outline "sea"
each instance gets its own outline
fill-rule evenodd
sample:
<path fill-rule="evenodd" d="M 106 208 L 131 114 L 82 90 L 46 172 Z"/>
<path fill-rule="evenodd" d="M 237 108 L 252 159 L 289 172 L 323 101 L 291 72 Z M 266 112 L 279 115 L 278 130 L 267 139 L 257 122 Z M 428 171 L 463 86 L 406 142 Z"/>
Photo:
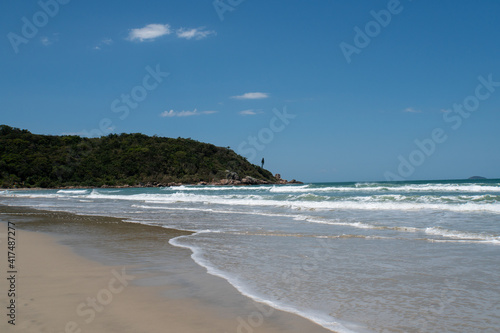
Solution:
<path fill-rule="evenodd" d="M 208 273 L 225 279 L 241 293 L 258 302 L 305 317 L 330 330 L 342 332 L 500 332 L 500 179 L 492 180 L 456 180 L 438 181 L 318 183 L 294 185 L 228 186 L 184 186 L 157 188 L 136 188 L 49 190 L 6 190 L 0 192 L 0 204 L 88 215 L 103 215 L 123 218 L 126 222 L 190 231 L 192 234 L 170 239 L 171 245 L 189 249 L 195 262 L 206 269 Z"/>

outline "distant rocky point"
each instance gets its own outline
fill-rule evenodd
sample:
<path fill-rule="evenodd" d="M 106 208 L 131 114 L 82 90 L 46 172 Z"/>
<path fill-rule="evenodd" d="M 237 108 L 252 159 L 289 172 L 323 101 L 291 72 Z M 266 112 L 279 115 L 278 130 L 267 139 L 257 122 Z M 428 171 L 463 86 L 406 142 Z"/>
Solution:
<path fill-rule="evenodd" d="M 284 179 L 282 179 L 280 174 L 275 174 L 276 183 L 279 184 L 303 184 L 303 182 L 293 179 L 290 181 L 288 181 Z"/>
<path fill-rule="evenodd" d="M 218 181 L 209 182 L 203 181 L 198 183 L 197 185 L 254 185 L 277 184 L 302 184 L 304 183 L 293 179 L 290 181 L 281 178 L 281 174 L 277 174 L 273 177 L 277 180 L 271 181 L 259 179 L 250 176 L 246 176 L 242 178 L 234 171 L 226 170 L 226 178 L 222 179 Z M 172 184 L 175 185 L 182 185 L 180 184 Z"/>
<path fill-rule="evenodd" d="M 487 179 L 487 178 L 479 176 L 473 176 L 467 179 L 472 180 L 483 180 Z"/>

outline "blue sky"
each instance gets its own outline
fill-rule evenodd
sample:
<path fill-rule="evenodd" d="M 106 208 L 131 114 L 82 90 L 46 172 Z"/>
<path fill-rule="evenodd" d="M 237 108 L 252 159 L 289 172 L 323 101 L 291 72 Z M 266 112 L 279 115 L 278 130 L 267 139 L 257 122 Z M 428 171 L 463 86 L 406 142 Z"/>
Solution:
<path fill-rule="evenodd" d="M 500 177 L 500 42 L 500 2 L 492 0 L 310 1 L 213 0 L 85 1 L 72 0 L 8 1 L 1 2 L 1 123 L 43 134 L 106 135 L 110 133 L 141 133 L 171 137 L 187 137 L 221 146 L 228 146 L 257 164 L 265 157 L 265 167 L 289 179 L 294 178 L 305 181 L 370 181 L 398 179 L 453 179 L 479 175 L 491 178 Z"/>

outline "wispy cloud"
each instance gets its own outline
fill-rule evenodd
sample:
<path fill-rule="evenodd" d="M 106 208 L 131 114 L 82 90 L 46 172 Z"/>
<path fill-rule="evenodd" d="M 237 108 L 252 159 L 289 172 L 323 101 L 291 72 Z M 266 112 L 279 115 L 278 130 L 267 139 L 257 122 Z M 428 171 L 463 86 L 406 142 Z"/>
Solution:
<path fill-rule="evenodd" d="M 405 109 L 404 108 L 403 112 L 410 113 L 420 113 L 423 111 L 413 108 L 414 107 L 409 107 Z"/>
<path fill-rule="evenodd" d="M 187 117 L 192 116 L 207 115 L 216 113 L 219 111 L 211 111 L 213 110 L 205 111 L 199 111 L 195 109 L 191 111 L 189 110 L 177 111 L 171 110 L 167 110 L 161 113 L 160 116 L 163 117 Z"/>
<path fill-rule="evenodd" d="M 127 38 L 128 40 L 133 41 L 138 41 L 142 42 L 147 41 L 152 41 L 159 37 L 172 34 L 175 30 L 175 35 L 179 38 L 190 40 L 193 39 L 198 40 L 203 39 L 211 35 L 215 35 L 217 33 L 212 30 L 208 30 L 204 27 L 194 28 L 182 28 L 174 29 L 168 24 L 149 24 L 141 28 L 131 29 Z"/>
<path fill-rule="evenodd" d="M 47 36 L 45 36 L 41 38 L 41 42 L 44 46 L 48 46 L 48 45 L 52 44 Z"/>
<path fill-rule="evenodd" d="M 137 40 L 141 41 L 141 42 L 155 39 L 162 36 L 171 34 L 172 32 L 169 24 L 149 24 L 142 28 L 135 29 L 131 29 L 129 34 L 128 39 L 132 41 Z"/>
<path fill-rule="evenodd" d="M 256 92 L 250 92 L 242 95 L 236 96 L 232 96 L 232 98 L 237 99 L 264 99 L 269 97 L 269 95 L 268 93 Z"/>
<path fill-rule="evenodd" d="M 250 109 L 248 110 L 244 110 L 239 112 L 239 114 L 244 116 L 251 115 L 255 115 L 263 113 L 263 111 L 262 110 L 258 110 Z"/>
<path fill-rule="evenodd" d="M 94 48 L 96 50 L 101 50 L 103 46 L 107 46 L 112 44 L 114 41 L 110 38 L 105 38 L 99 42 Z"/>
<path fill-rule="evenodd" d="M 197 40 L 205 38 L 212 34 L 215 34 L 215 31 L 211 30 L 205 30 L 205 27 L 199 27 L 201 28 L 197 28 L 189 29 L 183 28 L 177 29 L 176 33 L 178 38 L 182 38 L 190 40 L 191 39 L 197 39 Z"/>
<path fill-rule="evenodd" d="M 40 43 L 41 41 L 42 45 L 47 46 L 54 44 L 53 43 L 58 41 L 59 33 L 55 33 L 51 35 L 53 36 L 42 36 L 40 39 Z"/>

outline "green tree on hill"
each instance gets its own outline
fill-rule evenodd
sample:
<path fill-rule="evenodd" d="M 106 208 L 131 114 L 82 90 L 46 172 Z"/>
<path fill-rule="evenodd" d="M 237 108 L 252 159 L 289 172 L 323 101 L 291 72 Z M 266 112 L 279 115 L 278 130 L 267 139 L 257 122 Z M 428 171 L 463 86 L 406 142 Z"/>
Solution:
<path fill-rule="evenodd" d="M 54 136 L 33 134 L 28 131 L 10 127 L 5 125 L 0 125 L 0 186 L 5 188 L 16 187 L 45 187 L 88 186 L 97 187 L 105 185 L 110 186 L 157 184 L 165 184 L 175 182 L 190 183 L 218 181 L 226 177 L 227 170 L 239 174 L 274 183 L 275 179 L 270 172 L 249 162 L 243 157 L 229 149 L 189 139 L 178 138 L 152 137 L 137 133 L 133 134 L 112 134 L 99 138 L 84 138 L 77 136 Z"/>

